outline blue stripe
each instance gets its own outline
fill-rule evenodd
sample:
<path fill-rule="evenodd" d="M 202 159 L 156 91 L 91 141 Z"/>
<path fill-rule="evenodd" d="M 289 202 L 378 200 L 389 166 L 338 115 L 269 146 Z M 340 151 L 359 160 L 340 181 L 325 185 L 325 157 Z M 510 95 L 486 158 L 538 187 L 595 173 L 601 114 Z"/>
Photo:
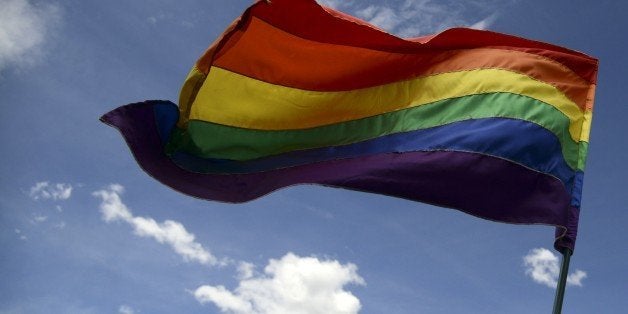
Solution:
<path fill-rule="evenodd" d="M 572 187 L 575 173 L 564 160 L 560 143 L 554 134 L 541 126 L 527 121 L 507 118 L 487 118 L 467 120 L 427 129 L 389 135 L 353 144 L 295 151 L 248 161 L 240 161 L 220 159 L 206 159 L 197 157 L 184 152 L 178 152 L 170 156 L 174 163 L 186 170 L 201 173 L 250 173 L 290 167 L 329 160 L 350 158 L 385 153 L 398 153 L 418 151 L 462 151 L 480 153 L 505 159 L 556 177 L 561 180 L 566 187 Z"/>
<path fill-rule="evenodd" d="M 168 101 L 161 101 L 155 100 L 152 101 L 155 123 L 157 127 L 158 133 L 162 143 L 165 146 L 169 139 L 172 131 L 179 117 L 178 107 L 172 103 Z"/>
<path fill-rule="evenodd" d="M 571 191 L 572 199 L 571 205 L 580 208 L 581 204 L 581 199 L 583 184 L 584 173 L 581 171 L 577 171 L 575 175 L 574 183 L 573 186 L 573 190 Z"/>

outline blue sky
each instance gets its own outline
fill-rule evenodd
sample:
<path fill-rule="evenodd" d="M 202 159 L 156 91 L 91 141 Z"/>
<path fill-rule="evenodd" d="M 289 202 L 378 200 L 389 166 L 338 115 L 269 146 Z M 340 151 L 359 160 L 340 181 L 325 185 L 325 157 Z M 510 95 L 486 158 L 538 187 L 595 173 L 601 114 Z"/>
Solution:
<path fill-rule="evenodd" d="M 0 171 L 0 313 L 408 313 L 549 313 L 553 303 L 556 257 L 551 251 L 554 228 L 543 226 L 520 226 L 489 222 L 455 211 L 383 196 L 312 186 L 291 187 L 246 204 L 229 205 L 190 198 L 162 186 L 140 170 L 117 131 L 98 122 L 98 116 L 120 105 L 147 99 L 175 99 L 188 70 L 209 44 L 252 2 L 241 0 L 152 0 L 148 1 L 0 0 L 0 139 L 3 144 Z M 572 278 L 565 297 L 564 313 L 622 313 L 628 306 L 628 249 L 626 184 L 628 152 L 625 93 L 628 22 L 624 17 L 628 4 L 621 1 L 523 1 L 509 0 L 439 1 L 425 0 L 351 1 L 329 0 L 322 2 L 361 17 L 401 36 L 425 35 L 453 26 L 475 26 L 557 44 L 600 58 L 600 70 L 577 247 L 571 266 Z"/>

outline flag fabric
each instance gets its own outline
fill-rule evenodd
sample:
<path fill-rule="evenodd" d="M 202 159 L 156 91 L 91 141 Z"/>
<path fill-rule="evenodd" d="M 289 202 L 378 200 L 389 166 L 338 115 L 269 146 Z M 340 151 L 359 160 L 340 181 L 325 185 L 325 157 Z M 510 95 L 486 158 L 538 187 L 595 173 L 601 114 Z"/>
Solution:
<path fill-rule="evenodd" d="M 149 101 L 122 106 L 104 115 L 100 120 L 120 130 L 140 166 L 152 177 L 179 191 L 198 198 L 228 202 L 244 202 L 295 184 L 316 184 L 387 195 L 456 209 L 485 219 L 518 224 L 544 224 L 557 226 L 555 247 L 574 249 L 597 73 L 597 60 L 584 54 L 553 45 L 488 31 L 454 28 L 428 37 L 400 39 L 360 20 L 317 4 L 314 0 L 257 1 L 216 40 L 192 68 L 182 88 L 178 106 L 168 101 Z"/>

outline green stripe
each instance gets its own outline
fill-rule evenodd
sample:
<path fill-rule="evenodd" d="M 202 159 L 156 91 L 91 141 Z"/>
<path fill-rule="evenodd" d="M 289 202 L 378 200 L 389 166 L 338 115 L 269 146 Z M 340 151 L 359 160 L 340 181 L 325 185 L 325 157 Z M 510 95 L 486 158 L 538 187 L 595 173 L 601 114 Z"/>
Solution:
<path fill-rule="evenodd" d="M 588 142 L 580 142 L 580 147 L 578 159 L 577 169 L 583 171 L 584 171 L 585 165 L 586 160 L 588 152 L 588 146 L 589 146 Z"/>
<path fill-rule="evenodd" d="M 392 112 L 362 119 L 307 129 L 274 131 L 244 129 L 195 120 L 190 120 L 187 131 L 177 128 L 166 148 L 167 154 L 182 150 L 202 158 L 211 158 L 241 160 L 249 160 L 296 150 L 350 144 L 390 134 L 433 127 L 464 120 L 497 117 L 526 120 L 538 124 L 555 134 L 561 143 L 564 158 L 571 168 L 579 170 L 579 154 L 578 145 L 569 134 L 570 119 L 552 106 L 529 97 L 510 93 L 488 93 L 443 100 L 426 105 Z"/>

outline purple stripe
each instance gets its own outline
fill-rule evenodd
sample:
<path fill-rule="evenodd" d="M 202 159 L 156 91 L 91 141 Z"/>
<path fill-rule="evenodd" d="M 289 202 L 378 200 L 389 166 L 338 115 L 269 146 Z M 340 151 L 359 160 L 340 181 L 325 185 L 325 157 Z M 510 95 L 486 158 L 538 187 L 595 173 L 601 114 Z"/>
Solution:
<path fill-rule="evenodd" d="M 317 184 L 388 195 L 453 208 L 487 219 L 510 223 L 541 224 L 573 227 L 578 224 L 568 217 L 573 214 L 570 208 L 570 197 L 561 182 L 556 178 L 502 159 L 475 153 L 448 151 L 396 153 L 388 153 L 356 158 L 328 161 L 257 173 L 229 175 L 193 173 L 179 168 L 163 152 L 162 145 L 155 122 L 153 107 L 160 102 L 146 102 L 124 106 L 110 112 L 102 117 L 102 121 L 119 129 L 141 167 L 154 178 L 180 192 L 198 198 L 228 202 L 244 202 L 257 198 L 281 188 L 297 184 Z"/>

